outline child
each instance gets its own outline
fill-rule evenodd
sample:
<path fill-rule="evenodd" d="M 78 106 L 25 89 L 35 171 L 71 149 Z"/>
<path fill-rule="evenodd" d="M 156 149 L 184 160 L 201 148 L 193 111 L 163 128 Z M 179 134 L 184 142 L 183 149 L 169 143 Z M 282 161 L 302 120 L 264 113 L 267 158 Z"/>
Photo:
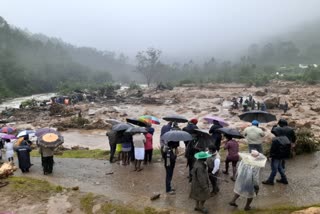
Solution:
<path fill-rule="evenodd" d="M 13 158 L 14 154 L 13 143 L 9 140 L 11 139 L 7 139 L 6 138 L 4 147 L 6 150 L 6 157 L 8 160 L 8 161 L 13 163 Z"/>
<path fill-rule="evenodd" d="M 208 150 L 209 148 L 209 154 L 212 155 L 212 156 L 207 159 L 208 170 L 209 178 L 210 181 L 212 185 L 211 197 L 219 192 L 218 181 L 217 183 L 219 173 L 220 161 L 220 156 L 215 146 L 215 145 L 211 144 L 213 145 L 209 145 Z"/>
<path fill-rule="evenodd" d="M 226 163 L 225 167 L 225 171 L 223 171 L 224 174 L 228 174 L 229 163 L 231 162 L 232 164 L 232 169 L 233 175 L 231 178 L 232 181 L 235 181 L 236 173 L 237 168 L 236 167 L 239 160 L 239 153 L 238 155 L 239 149 L 239 143 L 231 138 L 233 137 L 229 135 L 225 135 L 227 141 L 224 146 L 224 150 L 228 150 L 228 155 L 227 155 L 225 163 Z"/>
<path fill-rule="evenodd" d="M 145 145 L 144 143 L 145 151 L 144 164 L 150 163 L 152 162 L 153 148 L 153 130 L 148 130 L 148 131 L 145 135 Z"/>

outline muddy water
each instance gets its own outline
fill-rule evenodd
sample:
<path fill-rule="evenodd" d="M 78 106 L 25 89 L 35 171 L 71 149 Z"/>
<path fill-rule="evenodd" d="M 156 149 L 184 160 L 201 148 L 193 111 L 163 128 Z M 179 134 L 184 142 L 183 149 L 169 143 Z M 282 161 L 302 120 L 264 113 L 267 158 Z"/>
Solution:
<path fill-rule="evenodd" d="M 133 166 L 121 166 L 117 164 L 110 164 L 106 161 L 87 159 L 55 159 L 54 174 L 50 176 L 43 176 L 41 170 L 40 158 L 32 158 L 34 165 L 29 174 L 22 174 L 16 171 L 16 175 L 36 177 L 67 187 L 79 186 L 81 191 L 92 192 L 105 195 L 115 200 L 120 200 L 128 204 L 132 204 L 137 206 L 174 207 L 191 214 L 194 207 L 194 201 L 188 198 L 190 186 L 186 177 L 188 173 L 185 160 L 182 157 L 178 159 L 174 174 L 173 183 L 177 193 L 175 196 L 168 196 L 164 193 L 165 185 L 165 172 L 162 163 L 154 163 L 151 165 L 145 166 L 143 171 L 139 172 L 133 172 Z M 262 208 L 279 205 L 310 205 L 315 203 L 319 203 L 320 183 L 320 169 L 319 165 L 320 157 L 320 152 L 311 155 L 299 156 L 287 162 L 287 173 L 289 181 L 289 185 L 276 184 L 273 186 L 268 186 L 260 185 L 260 193 L 254 200 L 252 206 Z M 227 175 L 222 174 L 219 176 L 229 182 L 220 181 L 220 192 L 206 202 L 207 207 L 216 213 L 230 213 L 236 209 L 227 205 L 233 195 L 233 183 Z M 261 170 L 261 180 L 266 179 L 270 171 L 269 162 L 265 168 Z M 160 199 L 152 202 L 148 198 L 157 192 L 162 193 Z M 238 203 L 241 210 L 244 207 L 245 199 L 241 198 Z M 113 171 L 112 175 L 105 174 Z"/>
<path fill-rule="evenodd" d="M 64 141 L 65 143 L 63 145 L 68 148 L 75 146 L 87 147 L 91 149 L 98 149 L 109 150 L 109 144 L 106 135 L 106 131 L 100 130 L 84 130 L 70 129 L 70 130 L 63 132 L 61 132 L 64 137 Z"/>
<path fill-rule="evenodd" d="M 38 94 L 30 96 L 16 98 L 7 100 L 0 104 L 0 112 L 4 110 L 6 108 L 19 108 L 19 106 L 21 103 L 22 102 L 29 99 L 35 99 L 40 101 L 41 100 L 47 100 L 51 98 L 49 97 L 53 97 L 57 94 L 53 93 L 46 93 L 44 94 Z"/>

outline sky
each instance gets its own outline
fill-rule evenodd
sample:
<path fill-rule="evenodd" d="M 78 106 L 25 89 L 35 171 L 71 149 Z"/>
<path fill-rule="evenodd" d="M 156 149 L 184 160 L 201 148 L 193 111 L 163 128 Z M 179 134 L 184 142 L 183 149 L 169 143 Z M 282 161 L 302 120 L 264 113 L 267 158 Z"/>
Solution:
<path fill-rule="evenodd" d="M 314 0 L 192 0 L 56 0 L 52 1 L 34 0 L 23 1 L 19 0 L 0 0 L 0 15 L 11 24 L 23 29 L 27 29 L 33 33 L 41 33 L 51 37 L 56 37 L 75 45 L 92 47 L 102 50 L 121 52 L 133 58 L 138 51 L 151 47 L 160 49 L 167 56 L 174 58 L 211 56 L 236 53 L 250 44 L 284 32 L 289 31 L 306 22 L 319 18 L 320 0 Z"/>

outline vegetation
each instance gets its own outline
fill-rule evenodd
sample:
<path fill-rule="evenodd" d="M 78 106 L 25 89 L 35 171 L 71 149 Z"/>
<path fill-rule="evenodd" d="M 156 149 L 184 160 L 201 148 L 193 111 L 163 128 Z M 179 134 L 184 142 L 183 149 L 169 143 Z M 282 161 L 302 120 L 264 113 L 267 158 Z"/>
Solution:
<path fill-rule="evenodd" d="M 102 159 L 108 159 L 109 157 L 109 151 L 97 149 L 93 149 L 95 150 L 65 150 L 60 153 L 60 152 L 54 156 L 61 158 L 83 158 Z M 40 155 L 38 151 L 36 150 L 34 150 L 29 154 L 33 157 L 40 157 Z"/>
<path fill-rule="evenodd" d="M 246 211 L 240 210 L 233 213 L 238 214 L 289 214 L 295 211 L 306 209 L 310 207 L 320 207 L 320 204 L 314 204 L 316 205 L 308 206 L 303 206 L 299 207 L 293 206 L 287 206 L 275 207 L 263 209 L 253 209 L 249 211 Z"/>
<path fill-rule="evenodd" d="M 315 139 L 315 137 L 311 130 L 309 129 L 299 129 L 296 134 L 297 135 L 297 139 L 296 144 L 295 151 L 297 155 L 305 153 L 309 153 L 314 152 L 318 150 L 320 144 L 319 140 Z"/>

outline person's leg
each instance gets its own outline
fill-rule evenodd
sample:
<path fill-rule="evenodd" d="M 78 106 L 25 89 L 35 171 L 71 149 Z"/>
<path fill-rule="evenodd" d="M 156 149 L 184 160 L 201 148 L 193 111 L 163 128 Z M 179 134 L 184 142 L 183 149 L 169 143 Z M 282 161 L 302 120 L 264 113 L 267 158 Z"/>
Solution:
<path fill-rule="evenodd" d="M 110 160 L 109 158 L 110 163 L 113 163 L 113 161 L 116 149 L 116 144 L 109 144 L 110 146 Z"/>
<path fill-rule="evenodd" d="M 253 199 L 254 198 L 247 198 L 246 204 L 244 210 L 250 210 L 251 209 L 250 204 L 252 203 Z"/>
<path fill-rule="evenodd" d="M 256 147 L 256 149 L 258 152 L 263 154 L 263 149 L 262 144 L 257 144 Z"/>
<path fill-rule="evenodd" d="M 166 171 L 166 192 L 170 192 L 171 190 L 171 181 L 170 177 L 172 177 L 170 175 L 171 171 L 170 170 L 170 166 L 166 166 L 168 167 L 165 167 Z"/>
<path fill-rule="evenodd" d="M 254 151 L 254 144 L 248 144 L 248 149 L 250 154 L 253 149 Z"/>
<path fill-rule="evenodd" d="M 225 171 L 223 171 L 224 174 L 228 174 L 229 162 L 230 162 L 228 158 L 226 158 L 225 163 Z"/>
<path fill-rule="evenodd" d="M 48 157 L 48 172 L 51 173 L 52 173 L 53 169 L 53 156 L 49 156 L 51 157 Z"/>
<path fill-rule="evenodd" d="M 208 213 L 208 212 L 207 208 L 204 207 L 205 201 L 200 201 L 199 205 L 200 203 L 200 208 L 203 214 L 204 212 L 204 214 Z"/>
<path fill-rule="evenodd" d="M 272 184 L 273 186 L 274 182 L 274 179 L 276 175 L 278 169 L 278 165 L 280 162 L 280 160 L 272 158 L 271 161 L 271 172 L 269 178 L 265 181 L 261 182 L 264 184 Z"/>
<path fill-rule="evenodd" d="M 135 167 L 134 171 L 137 171 L 138 170 L 137 166 L 138 164 L 138 160 L 135 160 Z"/>
<path fill-rule="evenodd" d="M 288 184 L 287 177 L 286 177 L 284 169 L 282 167 L 282 160 L 280 160 L 280 163 L 278 165 L 278 172 L 280 173 L 281 177 L 281 179 L 279 180 L 276 181 L 284 184 Z"/>
<path fill-rule="evenodd" d="M 138 168 L 137 166 L 138 171 L 141 171 L 142 170 L 141 166 L 142 160 L 138 160 Z"/>
<path fill-rule="evenodd" d="M 232 180 L 235 181 L 237 168 L 237 161 L 232 161 L 232 165 L 233 173 Z"/>
<path fill-rule="evenodd" d="M 199 211 L 200 209 L 199 201 L 197 199 L 196 202 L 195 211 Z"/>
<path fill-rule="evenodd" d="M 145 150 L 144 163 L 145 166 L 147 164 L 148 156 L 148 150 Z"/>
<path fill-rule="evenodd" d="M 218 182 L 218 177 L 217 179 L 218 174 L 217 172 L 214 176 L 213 174 L 213 182 L 212 185 L 213 191 L 216 195 L 219 191 Z"/>
<path fill-rule="evenodd" d="M 236 192 L 232 200 L 231 201 L 230 203 L 229 201 L 229 205 L 237 207 L 239 205 L 236 204 L 236 200 L 241 196 L 238 194 Z"/>
<path fill-rule="evenodd" d="M 152 162 L 153 150 L 152 148 L 150 151 L 149 149 L 149 157 L 148 162 L 151 163 Z"/>

